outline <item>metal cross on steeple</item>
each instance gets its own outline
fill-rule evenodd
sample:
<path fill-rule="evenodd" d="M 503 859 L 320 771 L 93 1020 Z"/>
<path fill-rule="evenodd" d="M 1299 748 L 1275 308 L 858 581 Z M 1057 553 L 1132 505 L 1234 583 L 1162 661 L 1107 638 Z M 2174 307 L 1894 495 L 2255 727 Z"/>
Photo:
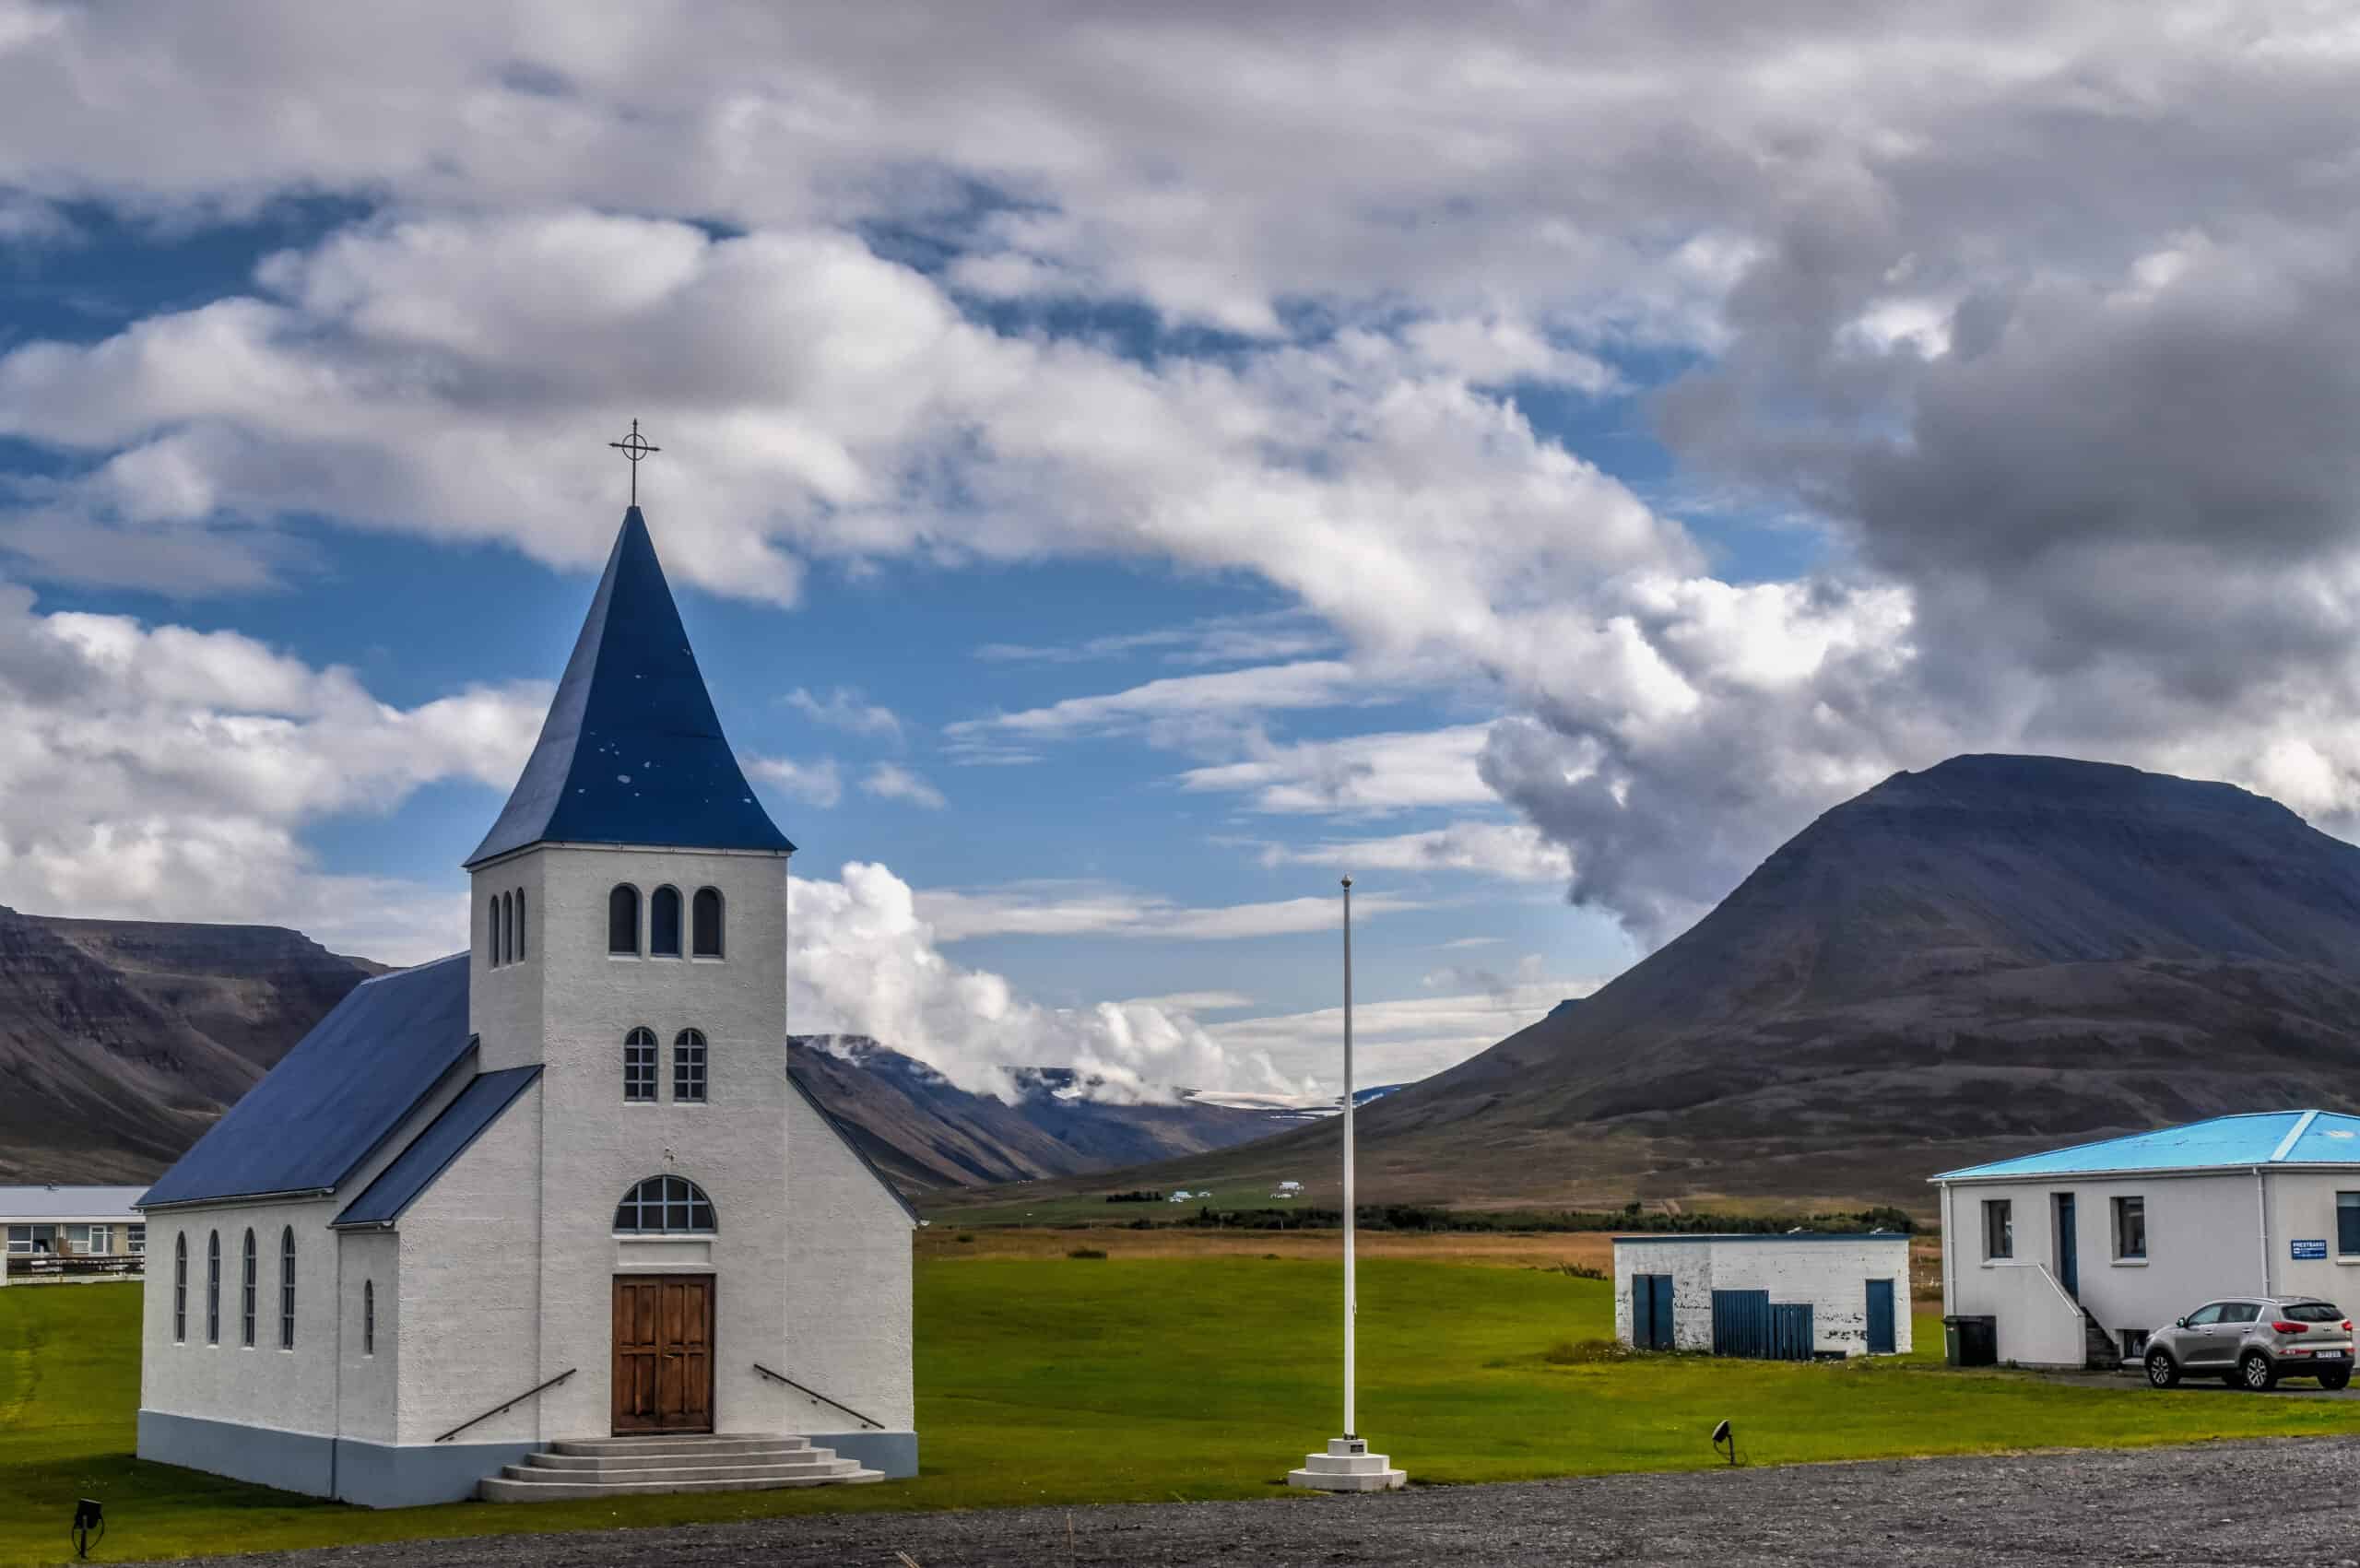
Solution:
<path fill-rule="evenodd" d="M 636 473 L 639 463 L 646 456 L 662 449 L 645 441 L 639 433 L 639 421 L 634 418 L 631 423 L 631 431 L 625 440 L 607 443 L 611 447 L 623 452 L 631 465 L 631 504 L 636 507 Z"/>

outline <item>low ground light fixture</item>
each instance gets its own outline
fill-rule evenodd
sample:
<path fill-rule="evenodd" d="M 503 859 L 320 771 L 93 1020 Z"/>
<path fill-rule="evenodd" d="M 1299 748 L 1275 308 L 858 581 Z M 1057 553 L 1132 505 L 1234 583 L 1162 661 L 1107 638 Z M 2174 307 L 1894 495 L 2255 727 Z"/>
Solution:
<path fill-rule="evenodd" d="M 1711 1433 L 1711 1443 L 1717 1452 L 1726 1451 L 1727 1462 L 1732 1467 L 1738 1463 L 1732 1426 L 1729 1420 L 1724 1419 L 1717 1423 Z"/>

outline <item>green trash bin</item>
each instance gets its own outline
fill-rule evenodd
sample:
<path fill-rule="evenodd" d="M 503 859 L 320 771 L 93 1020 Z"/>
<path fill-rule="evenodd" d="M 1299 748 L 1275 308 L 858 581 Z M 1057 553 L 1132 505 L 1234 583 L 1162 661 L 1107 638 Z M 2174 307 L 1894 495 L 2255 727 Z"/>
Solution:
<path fill-rule="evenodd" d="M 1947 1315 L 1943 1318 L 1947 1364 L 1955 1367 L 1988 1366 L 1996 1364 L 1996 1317 L 1988 1315 Z"/>

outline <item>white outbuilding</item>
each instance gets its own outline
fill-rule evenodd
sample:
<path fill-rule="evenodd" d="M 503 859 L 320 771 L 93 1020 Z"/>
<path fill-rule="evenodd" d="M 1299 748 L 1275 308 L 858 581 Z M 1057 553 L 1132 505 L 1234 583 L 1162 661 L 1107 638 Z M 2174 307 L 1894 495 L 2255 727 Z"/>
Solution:
<path fill-rule="evenodd" d="M 1636 1349 L 1692 1350 L 1750 1358 L 1795 1360 L 1910 1352 L 1912 1344 L 1908 1286 L 1908 1237 L 1898 1232 L 1858 1233 L 1656 1234 L 1613 1238 L 1617 1338 Z"/>
<path fill-rule="evenodd" d="M 2142 1353 L 2147 1334 L 2224 1296 L 2307 1294 L 2352 1306 L 2360 1287 L 2360 1117 L 2314 1110 L 2290 1110 L 2227 1116 L 1948 1172 L 1938 1176 L 1943 1238 L 1945 1310 L 2000 1362 L 2039 1366 L 2114 1365 Z"/>
<path fill-rule="evenodd" d="M 471 949 L 360 984 L 144 1196 L 148 1253 L 138 1455 L 301 1492 L 384 1506 L 463 1498 L 600 1495 L 599 1488 L 802 1484 L 914 1475 L 910 1209 L 786 1068 L 788 842 L 759 803 L 723 733 L 638 506 L 630 508 L 537 742 L 505 808 L 471 855 Z"/>

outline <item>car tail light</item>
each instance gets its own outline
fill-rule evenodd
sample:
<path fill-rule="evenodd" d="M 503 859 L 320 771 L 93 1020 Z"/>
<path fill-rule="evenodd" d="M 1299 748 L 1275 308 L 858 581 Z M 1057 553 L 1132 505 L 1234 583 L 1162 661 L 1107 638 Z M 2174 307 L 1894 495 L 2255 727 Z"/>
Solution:
<path fill-rule="evenodd" d="M 2345 1333 L 2350 1334 L 2353 1330 L 2353 1324 L 2351 1320 L 2347 1319 L 2342 1322 L 2342 1330 Z"/>
<path fill-rule="evenodd" d="M 2277 1333 L 2290 1335 L 2300 1335 L 2307 1332 L 2308 1325 L 2288 1321 L 2281 1320 L 2272 1322 L 2271 1326 Z"/>

